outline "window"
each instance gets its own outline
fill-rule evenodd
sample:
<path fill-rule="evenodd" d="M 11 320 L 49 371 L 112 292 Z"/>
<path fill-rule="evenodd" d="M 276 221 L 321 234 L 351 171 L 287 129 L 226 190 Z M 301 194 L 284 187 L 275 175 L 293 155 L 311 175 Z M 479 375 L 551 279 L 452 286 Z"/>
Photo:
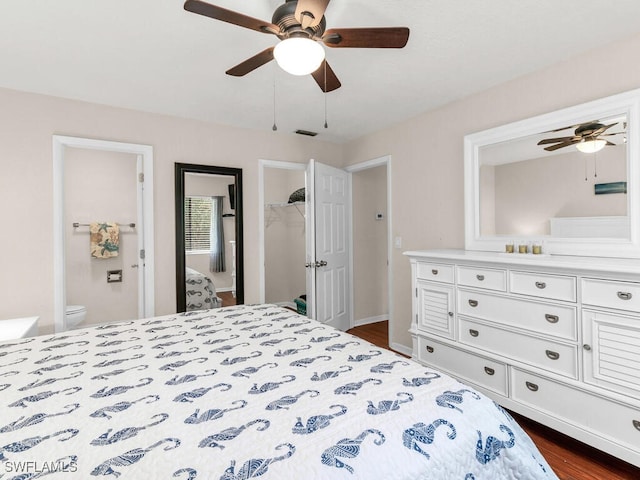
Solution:
<path fill-rule="evenodd" d="M 188 253 L 202 253 L 209 252 L 210 248 L 211 215 L 212 209 L 212 201 L 211 197 L 186 196 L 185 199 L 185 251 Z"/>

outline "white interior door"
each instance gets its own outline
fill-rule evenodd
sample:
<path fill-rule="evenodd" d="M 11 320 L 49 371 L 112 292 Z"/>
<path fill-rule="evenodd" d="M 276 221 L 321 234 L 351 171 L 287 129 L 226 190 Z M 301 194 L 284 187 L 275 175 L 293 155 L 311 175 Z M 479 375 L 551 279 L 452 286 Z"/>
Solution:
<path fill-rule="evenodd" d="M 310 317 L 333 326 L 341 330 L 349 330 L 351 321 L 350 308 L 351 304 L 349 290 L 350 280 L 350 247 L 351 243 L 349 223 L 351 213 L 349 187 L 349 173 L 311 160 L 307 170 L 306 188 L 307 246 L 307 310 Z"/>

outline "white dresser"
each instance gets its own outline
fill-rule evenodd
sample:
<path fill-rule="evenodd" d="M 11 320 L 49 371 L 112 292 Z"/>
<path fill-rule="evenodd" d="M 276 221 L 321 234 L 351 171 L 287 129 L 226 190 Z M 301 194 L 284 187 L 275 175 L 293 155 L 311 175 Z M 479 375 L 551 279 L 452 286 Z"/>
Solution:
<path fill-rule="evenodd" d="M 411 331 L 413 342 L 413 357 L 418 361 L 448 373 L 474 386 L 508 408 L 640 467 L 640 260 L 479 252 L 459 250 L 406 251 L 412 266 L 413 316 Z"/>

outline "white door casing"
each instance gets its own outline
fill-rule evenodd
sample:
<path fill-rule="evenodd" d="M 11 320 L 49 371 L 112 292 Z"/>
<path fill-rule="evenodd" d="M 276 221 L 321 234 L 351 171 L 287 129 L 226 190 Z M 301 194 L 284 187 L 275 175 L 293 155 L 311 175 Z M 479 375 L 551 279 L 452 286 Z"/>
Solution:
<path fill-rule="evenodd" d="M 349 226 L 351 213 L 349 186 L 349 172 L 329 166 L 311 160 L 308 167 L 306 184 L 307 250 L 307 310 L 310 317 L 344 331 L 351 327 L 350 272 L 350 253 L 351 243 Z"/>

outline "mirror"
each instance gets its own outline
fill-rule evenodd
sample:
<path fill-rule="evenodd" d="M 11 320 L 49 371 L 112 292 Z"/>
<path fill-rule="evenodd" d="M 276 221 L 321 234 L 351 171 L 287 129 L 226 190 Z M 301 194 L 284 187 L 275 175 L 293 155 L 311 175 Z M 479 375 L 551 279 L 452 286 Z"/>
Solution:
<path fill-rule="evenodd" d="M 467 250 L 504 251 L 507 244 L 537 244 L 545 254 L 633 257 L 640 256 L 638 190 L 640 186 L 638 134 L 640 91 L 636 90 L 470 135 L 465 137 L 465 242 Z M 601 149 L 594 152 L 594 145 Z"/>
<path fill-rule="evenodd" d="M 176 303 L 178 312 L 205 309 L 244 303 L 243 244 L 242 169 L 192 164 L 175 163 L 176 256 Z"/>

